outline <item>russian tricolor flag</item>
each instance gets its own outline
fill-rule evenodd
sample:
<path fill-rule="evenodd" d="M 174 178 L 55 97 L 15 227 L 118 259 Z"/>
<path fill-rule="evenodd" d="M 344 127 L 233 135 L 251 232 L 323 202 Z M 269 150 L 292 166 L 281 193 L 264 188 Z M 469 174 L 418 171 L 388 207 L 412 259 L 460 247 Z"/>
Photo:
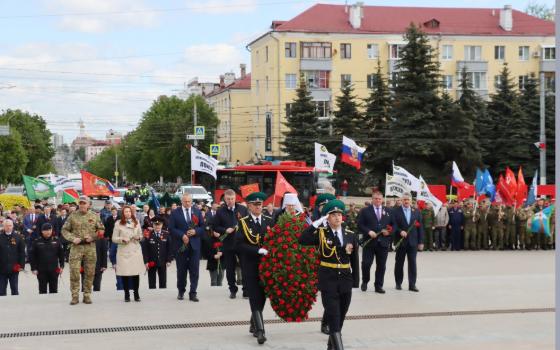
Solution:
<path fill-rule="evenodd" d="M 470 187 L 470 184 L 466 183 L 460 172 L 460 171 L 455 161 L 453 161 L 452 166 L 452 178 L 451 180 L 452 186 L 459 188 L 465 188 Z"/>
<path fill-rule="evenodd" d="M 343 140 L 341 161 L 350 165 L 354 167 L 359 170 L 361 167 L 361 162 L 366 148 L 358 146 L 355 141 L 347 137 L 343 136 Z"/>

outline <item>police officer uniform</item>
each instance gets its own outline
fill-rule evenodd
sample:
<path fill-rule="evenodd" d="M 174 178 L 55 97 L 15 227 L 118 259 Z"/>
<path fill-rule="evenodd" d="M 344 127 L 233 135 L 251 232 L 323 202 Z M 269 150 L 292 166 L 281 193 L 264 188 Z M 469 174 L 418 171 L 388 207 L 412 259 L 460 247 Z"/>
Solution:
<path fill-rule="evenodd" d="M 239 220 L 238 230 L 235 237 L 235 246 L 240 255 L 241 261 L 242 274 L 248 294 L 252 316 L 251 321 L 253 333 L 259 344 L 263 344 L 266 340 L 262 313 L 265 304 L 266 298 L 263 286 L 260 281 L 259 270 L 260 257 L 269 253 L 262 246 L 262 241 L 267 231 L 267 228 L 273 225 L 272 218 L 263 214 L 256 216 L 252 212 Z M 262 205 L 262 202 L 267 198 L 266 194 L 259 192 L 249 194 L 246 198 L 247 203 L 255 205 Z"/>
<path fill-rule="evenodd" d="M 64 260 L 65 256 L 62 244 L 58 238 L 51 235 L 51 236 L 47 238 L 43 236 L 33 241 L 33 246 L 30 258 L 31 271 L 37 271 L 37 277 L 39 285 L 39 294 L 47 294 L 47 288 L 49 293 L 57 293 L 58 285 L 58 281 L 60 269 L 64 268 Z M 41 228 L 42 232 L 54 229 L 53 228 L 51 223 L 44 223 Z"/>
<path fill-rule="evenodd" d="M 156 273 L 158 277 L 160 289 L 166 288 L 166 276 L 167 264 L 172 261 L 172 257 L 170 235 L 168 231 L 161 228 L 165 221 L 160 215 L 151 220 L 154 225 L 154 230 L 150 232 L 148 236 L 142 243 L 142 248 L 144 260 L 144 263 L 148 265 L 148 279 L 149 289 L 156 289 Z"/>
<path fill-rule="evenodd" d="M 14 229 L 9 233 L 2 231 L 0 234 L 0 296 L 5 296 L 8 282 L 10 285 L 11 295 L 18 295 L 18 283 L 19 271 L 24 268 L 25 262 L 25 244 L 23 236 L 18 234 Z"/>
<path fill-rule="evenodd" d="M 327 224 L 321 226 L 322 220 L 317 220 L 305 230 L 300 237 L 299 242 L 303 245 L 313 245 L 318 246 L 320 264 L 318 272 L 318 288 L 321 293 L 322 302 L 326 312 L 326 318 L 329 325 L 329 336 L 328 349 L 343 350 L 341 331 L 345 317 L 350 305 L 353 287 L 357 288 L 359 284 L 358 239 L 354 233 L 342 226 L 335 231 Z M 339 200 L 331 200 L 322 209 L 323 216 L 335 213 L 345 213 L 345 204 Z M 353 248 L 349 254 L 346 249 L 349 243 Z"/>

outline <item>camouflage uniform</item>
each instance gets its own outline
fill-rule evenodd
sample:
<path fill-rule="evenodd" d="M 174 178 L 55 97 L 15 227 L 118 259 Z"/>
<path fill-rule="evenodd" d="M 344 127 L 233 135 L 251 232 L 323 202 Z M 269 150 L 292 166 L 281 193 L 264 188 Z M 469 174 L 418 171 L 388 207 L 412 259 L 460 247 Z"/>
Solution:
<path fill-rule="evenodd" d="M 477 235 L 476 250 L 480 249 L 489 250 L 489 225 L 488 221 L 489 211 L 489 207 L 481 207 L 478 213 L 477 230 Z"/>
<path fill-rule="evenodd" d="M 519 223 L 519 249 L 530 249 L 531 233 L 527 229 L 527 222 L 530 217 L 532 217 L 531 208 L 520 208 L 517 212 L 516 217 Z"/>
<path fill-rule="evenodd" d="M 100 217 L 90 210 L 84 214 L 80 211 L 76 211 L 69 216 L 62 229 L 62 234 L 64 238 L 70 242 L 70 255 L 69 259 L 70 271 L 70 286 L 72 297 L 72 304 L 77 303 L 80 287 L 80 270 L 83 260 L 84 276 L 84 284 L 83 288 L 84 298 L 84 302 L 91 302 L 90 296 L 91 296 L 93 280 L 95 274 L 96 260 L 96 248 L 95 241 L 97 238 L 97 231 L 105 229 L 101 222 Z M 77 245 L 71 242 L 77 238 L 81 238 L 81 243 Z M 84 240 L 89 235 L 92 240 L 89 244 Z"/>
<path fill-rule="evenodd" d="M 464 249 L 472 249 L 472 250 L 476 249 L 477 235 L 477 223 L 479 214 L 475 212 L 475 208 L 464 208 Z"/>
<path fill-rule="evenodd" d="M 357 224 L 357 217 L 358 213 L 355 209 L 354 211 L 348 211 L 346 219 L 346 224 L 349 230 L 356 232 L 358 231 Z"/>
<path fill-rule="evenodd" d="M 433 241 L 434 243 L 433 236 L 434 238 L 433 231 L 434 223 L 435 219 L 434 210 L 431 208 L 424 208 L 421 212 L 425 235 L 424 236 L 424 246 L 425 244 L 424 250 L 429 251 L 433 251 Z"/>
<path fill-rule="evenodd" d="M 503 219 L 503 208 L 500 212 L 499 206 L 497 207 L 493 207 L 490 211 L 488 217 L 488 223 L 491 228 L 492 244 L 492 249 L 495 250 L 499 249 L 502 250 L 503 248 L 503 236 L 504 232 Z"/>
<path fill-rule="evenodd" d="M 504 214 L 505 212 L 504 219 L 504 227 L 505 225 L 504 238 L 505 246 L 509 249 L 514 249 L 517 244 L 516 230 L 515 219 L 515 210 L 513 206 L 505 206 Z"/>

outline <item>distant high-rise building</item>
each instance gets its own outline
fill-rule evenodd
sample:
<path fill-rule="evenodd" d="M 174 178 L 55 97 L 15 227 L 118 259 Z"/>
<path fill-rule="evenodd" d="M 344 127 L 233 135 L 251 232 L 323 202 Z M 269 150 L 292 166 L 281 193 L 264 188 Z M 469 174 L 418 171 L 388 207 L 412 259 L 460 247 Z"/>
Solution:
<path fill-rule="evenodd" d="M 56 150 L 57 148 L 62 146 L 64 142 L 63 139 L 63 135 L 58 134 L 56 133 L 52 133 L 51 139 L 51 143 L 52 143 L 54 149 Z"/>

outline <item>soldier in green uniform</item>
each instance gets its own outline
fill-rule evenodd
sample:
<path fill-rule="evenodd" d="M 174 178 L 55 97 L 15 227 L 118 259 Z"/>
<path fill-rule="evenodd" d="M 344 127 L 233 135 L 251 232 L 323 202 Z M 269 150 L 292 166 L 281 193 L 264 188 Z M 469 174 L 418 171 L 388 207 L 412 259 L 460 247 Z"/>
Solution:
<path fill-rule="evenodd" d="M 424 230 L 425 234 L 424 239 L 424 251 L 431 251 L 434 249 L 433 242 L 433 235 L 435 227 L 434 226 L 435 216 L 433 208 L 430 202 L 426 202 L 425 208 L 421 212 L 422 218 L 422 222 L 424 226 Z"/>
<path fill-rule="evenodd" d="M 70 255 L 69 259 L 70 271 L 70 285 L 72 297 L 70 304 L 75 306 L 79 301 L 80 279 L 80 268 L 83 262 L 84 271 L 83 300 L 84 304 L 92 304 L 91 298 L 92 286 L 95 273 L 96 257 L 96 247 L 95 242 L 99 237 L 103 238 L 104 227 L 99 216 L 93 212 L 88 210 L 90 202 L 88 196 L 80 196 L 79 201 L 79 210 L 73 213 L 69 216 L 62 229 L 62 234 L 65 239 L 70 242 Z"/>
<path fill-rule="evenodd" d="M 464 249 L 469 249 L 473 250 L 476 249 L 477 235 L 477 224 L 479 213 L 475 212 L 474 205 L 472 201 L 468 201 L 464 210 Z"/>
<path fill-rule="evenodd" d="M 517 211 L 516 216 L 519 226 L 519 249 L 529 249 L 530 245 L 530 238 L 531 234 L 527 231 L 527 223 L 528 219 L 533 216 L 530 207 L 520 208 Z"/>
<path fill-rule="evenodd" d="M 357 221 L 358 211 L 356 210 L 355 203 L 350 203 L 349 206 L 349 210 L 347 211 L 346 220 L 346 224 L 347 228 L 353 232 L 357 232 Z"/>
<path fill-rule="evenodd" d="M 504 214 L 502 205 L 498 204 L 493 205 L 488 216 L 488 223 L 491 228 L 492 244 L 492 250 L 503 250 L 503 243 L 504 225 L 503 227 L 504 221 Z"/>
<path fill-rule="evenodd" d="M 481 249 L 488 250 L 489 248 L 489 225 L 488 218 L 490 209 L 489 206 L 490 205 L 489 201 L 484 200 L 480 205 L 478 212 L 478 218 L 476 230 L 477 230 L 477 235 L 476 248 L 477 250 Z"/>
<path fill-rule="evenodd" d="M 510 250 L 513 250 L 517 244 L 516 230 L 515 223 L 515 208 L 511 205 L 506 205 L 504 212 L 504 239 L 505 247 Z"/>

